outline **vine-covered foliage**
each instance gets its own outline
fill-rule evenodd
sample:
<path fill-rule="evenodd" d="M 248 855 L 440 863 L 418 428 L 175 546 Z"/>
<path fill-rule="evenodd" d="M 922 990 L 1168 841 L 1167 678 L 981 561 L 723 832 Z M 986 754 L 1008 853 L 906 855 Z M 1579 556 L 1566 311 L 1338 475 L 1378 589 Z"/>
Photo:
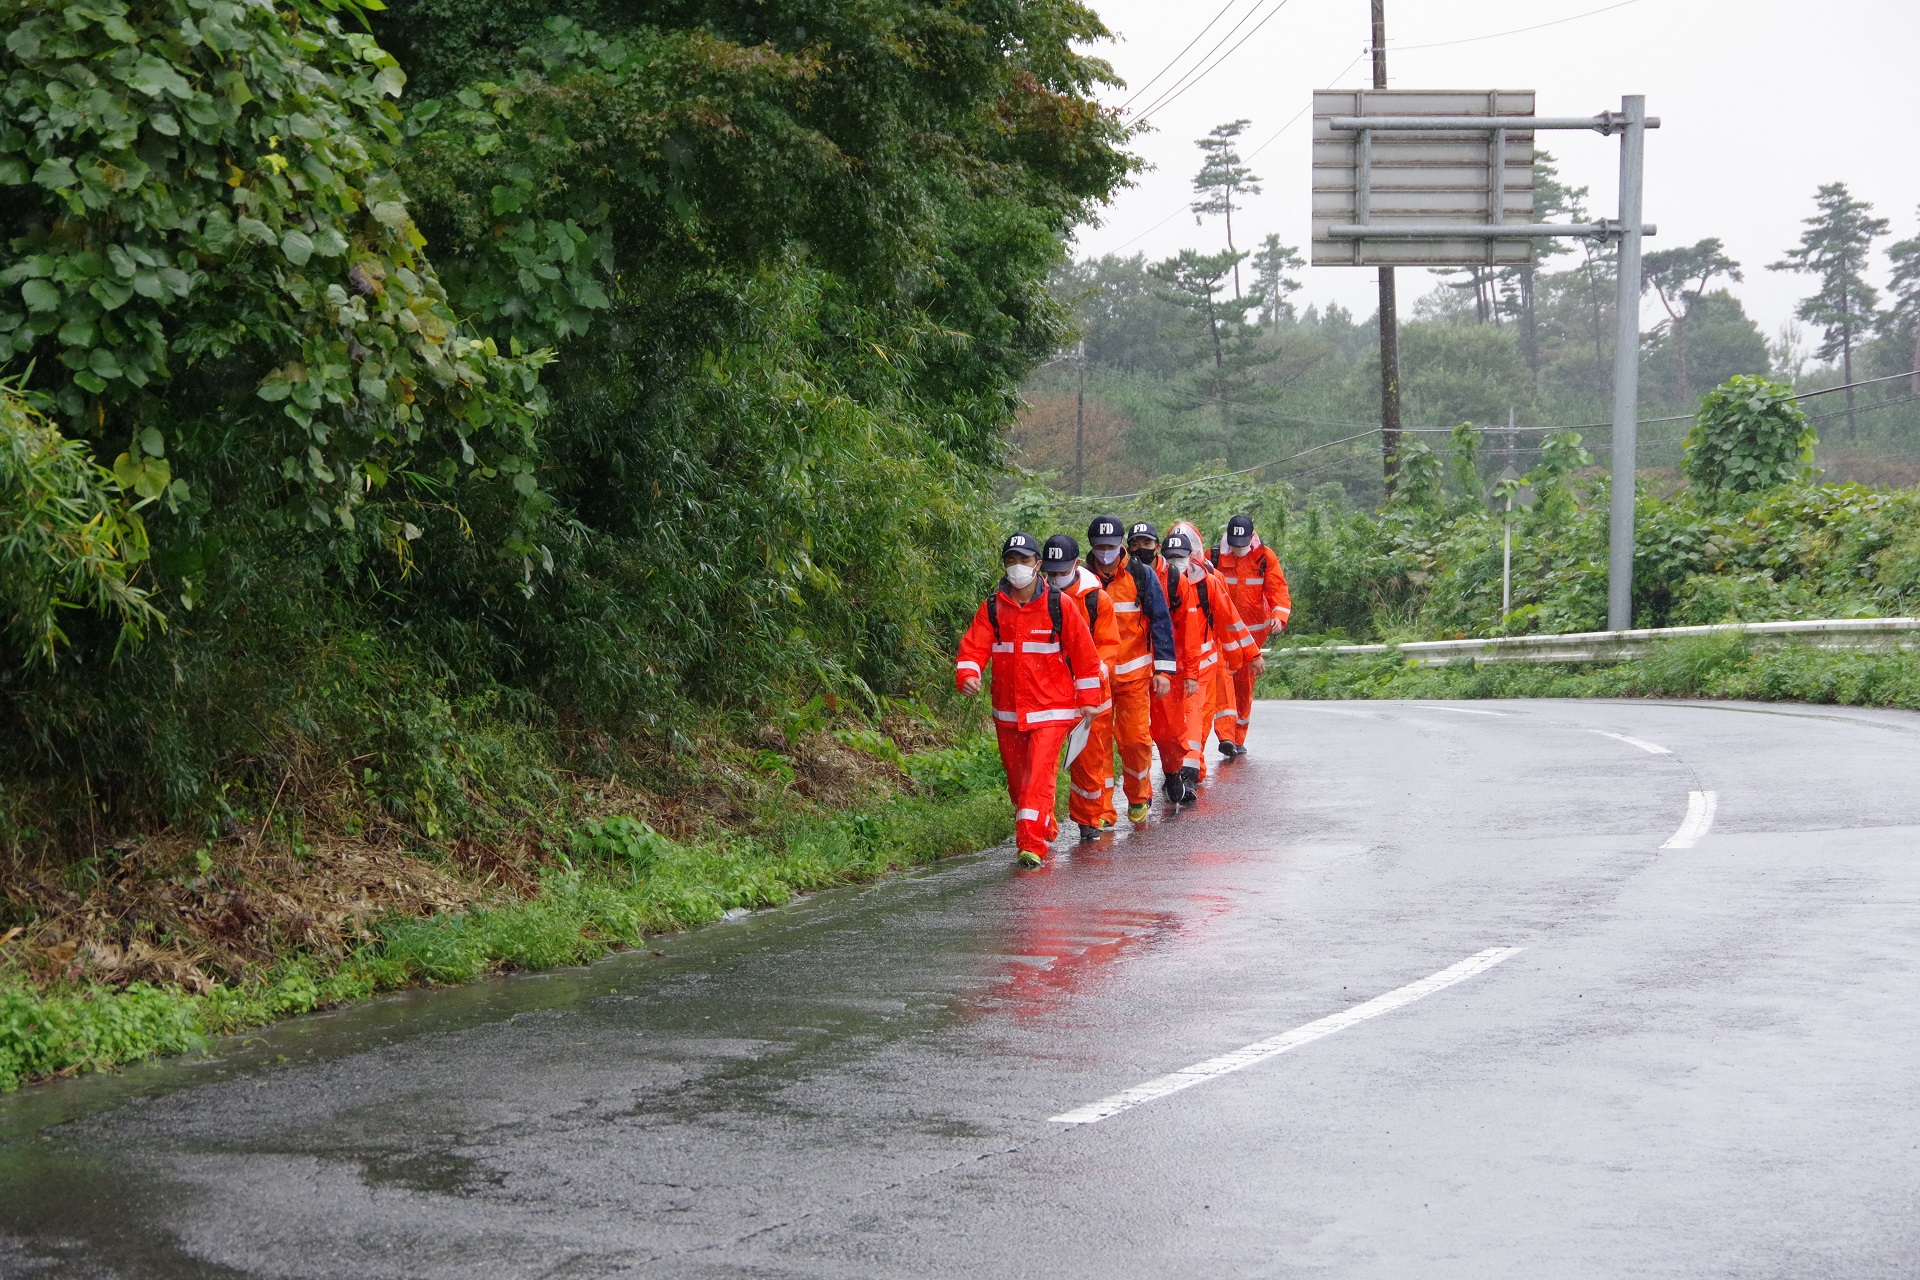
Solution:
<path fill-rule="evenodd" d="M 557 766 L 611 774 L 676 743 L 678 729 L 717 712 L 747 721 L 771 700 L 828 693 L 857 706 L 915 690 L 994 569 L 983 494 L 1025 374 L 1062 340 L 1063 316 L 1044 288 L 1065 234 L 1124 178 L 1123 128 L 1089 96 L 1107 71 L 1072 46 L 1105 33 L 1074 0 L 598 4 L 409 0 L 386 10 L 294 0 L 0 0 L 7 23 L 0 175 L 12 198 L 0 218 L 0 355 L 143 510 L 152 552 L 124 580 L 167 617 L 114 659 L 120 620 L 92 609 L 69 611 L 72 662 L 39 674 L 0 649 L 0 776 L 20 781 L 0 810 L 0 846 L 58 839 L 50 814 L 88 826 L 208 812 L 229 826 L 296 775 L 362 795 L 370 813 L 436 839 L 512 811 Z"/>
<path fill-rule="evenodd" d="M 1694 426 L 1687 435 L 1684 469 L 1695 491 L 1707 502 L 1718 501 L 1722 495 L 1741 495 L 1767 489 L 1801 478 L 1811 467 L 1816 433 L 1788 386 L 1743 374 L 1728 381 L 1704 396 Z"/>

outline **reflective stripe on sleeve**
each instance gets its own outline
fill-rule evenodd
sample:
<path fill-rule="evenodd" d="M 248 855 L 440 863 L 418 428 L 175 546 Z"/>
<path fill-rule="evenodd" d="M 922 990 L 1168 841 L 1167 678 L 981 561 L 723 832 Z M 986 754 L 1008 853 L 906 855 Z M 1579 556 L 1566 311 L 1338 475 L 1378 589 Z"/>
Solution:
<path fill-rule="evenodd" d="M 1018 718 L 1018 713 L 996 709 L 994 712 L 994 719 L 1005 722 L 1016 722 Z"/>
<path fill-rule="evenodd" d="M 1042 723 L 1077 719 L 1079 714 L 1077 708 L 1063 708 L 1038 711 L 1027 713 L 1025 717 L 1026 723 L 1030 725 Z"/>
<path fill-rule="evenodd" d="M 1061 646 L 1058 642 L 1049 643 L 1028 641 L 1021 644 L 1021 653 L 1043 654 L 1060 652 Z"/>
<path fill-rule="evenodd" d="M 957 663 L 957 670 L 966 671 L 970 671 L 977 675 L 981 673 L 981 668 L 979 664 L 970 660 L 965 660 Z"/>
<path fill-rule="evenodd" d="M 1157 672 L 1172 673 L 1177 670 L 1177 662 L 1169 660 L 1156 660 L 1154 664 L 1154 668 Z"/>
<path fill-rule="evenodd" d="M 1127 674 L 1145 667 L 1153 661 L 1152 656 L 1148 654 L 1118 665 L 1114 669 L 1114 674 Z"/>
<path fill-rule="evenodd" d="M 1113 601 L 1111 606 L 1114 613 L 1136 613 L 1141 611 L 1141 605 L 1136 601 Z"/>
<path fill-rule="evenodd" d="M 1214 647 L 1214 642 L 1210 640 L 1202 643 L 1201 652 L 1206 653 L 1213 651 Z"/>
<path fill-rule="evenodd" d="M 1089 677 L 1091 678 L 1077 679 L 1074 683 L 1074 688 L 1078 690 L 1091 689 L 1098 689 L 1102 683 L 1100 677 Z"/>
<path fill-rule="evenodd" d="M 1284 615 L 1290 615 L 1291 610 L 1290 607 L 1282 606 L 1275 606 L 1274 612 Z"/>

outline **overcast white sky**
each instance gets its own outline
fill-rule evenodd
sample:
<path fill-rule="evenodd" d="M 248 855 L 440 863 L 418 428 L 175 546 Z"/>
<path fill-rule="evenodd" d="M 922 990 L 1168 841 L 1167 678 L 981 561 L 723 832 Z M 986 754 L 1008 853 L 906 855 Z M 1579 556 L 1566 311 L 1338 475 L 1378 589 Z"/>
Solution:
<path fill-rule="evenodd" d="M 1622 93 L 1642 93 L 1664 126 L 1648 137 L 1645 215 L 1660 228 L 1649 250 L 1720 236 L 1747 276 L 1735 289 L 1770 338 L 1810 286 L 1808 278 L 1763 269 L 1796 242 L 1818 184 L 1842 180 L 1893 224 L 1890 240 L 1914 236 L 1920 192 L 1919 0 L 1641 0 L 1568 22 L 1617 0 L 1387 0 L 1390 88 L 1536 88 L 1542 114 L 1582 115 L 1617 106 Z M 1230 58 L 1152 116 L 1153 130 L 1135 148 L 1151 165 L 1076 242 L 1079 254 L 1145 253 L 1151 261 L 1187 247 L 1224 248 L 1218 218 L 1199 228 L 1185 210 L 1199 156 L 1192 142 L 1217 123 L 1245 116 L 1252 121 L 1242 151 L 1265 186 L 1235 227 L 1242 249 L 1272 231 L 1304 253 L 1308 236 L 1310 123 L 1304 110 L 1314 88 L 1369 86 L 1369 0 L 1233 0 L 1227 16 L 1133 106 L 1136 112 L 1164 92 L 1245 13 L 1257 11 L 1221 52 L 1269 18 Z M 1095 49 L 1134 87 L 1146 84 L 1211 20 L 1226 0 L 1091 0 L 1118 39 Z M 1593 133 L 1539 135 L 1571 185 L 1590 187 L 1593 211 L 1612 217 L 1617 199 L 1618 142 Z M 1362 268 L 1307 269 L 1300 304 L 1336 299 L 1363 317 L 1376 308 L 1374 272 Z M 1435 280 L 1425 270 L 1402 270 L 1402 317 Z M 1132 95 L 1132 88 L 1105 94 L 1116 105 Z M 1475 39 L 1550 22 L 1539 30 Z"/>

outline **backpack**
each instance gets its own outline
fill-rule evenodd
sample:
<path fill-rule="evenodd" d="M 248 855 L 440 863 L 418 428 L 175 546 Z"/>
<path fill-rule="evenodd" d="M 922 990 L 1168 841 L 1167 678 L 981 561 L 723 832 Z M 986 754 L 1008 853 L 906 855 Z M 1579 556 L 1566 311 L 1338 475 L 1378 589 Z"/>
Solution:
<path fill-rule="evenodd" d="M 1210 629 L 1217 631 L 1214 614 L 1211 604 L 1207 578 L 1203 577 L 1196 585 L 1200 610 L 1205 617 Z M 1181 607 L 1180 587 L 1183 579 L 1175 577 L 1169 581 L 1168 598 L 1170 614 Z"/>

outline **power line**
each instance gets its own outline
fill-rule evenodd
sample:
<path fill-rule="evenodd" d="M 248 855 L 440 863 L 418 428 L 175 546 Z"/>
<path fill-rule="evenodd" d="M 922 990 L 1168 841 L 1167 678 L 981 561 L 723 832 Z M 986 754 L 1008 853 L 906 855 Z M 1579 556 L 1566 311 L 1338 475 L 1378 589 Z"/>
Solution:
<path fill-rule="evenodd" d="M 1398 53 L 1452 46 L 1497 38 L 1534 31 L 1613 11 L 1639 2 L 1639 0 L 1620 0 L 1620 2 L 1578 14 L 1525 27 L 1458 39 L 1406 46 L 1388 46 L 1391 52 Z"/>
<path fill-rule="evenodd" d="M 1199 40 L 1240 0 L 1228 0 L 1201 31 L 1150 79 L 1142 85 L 1125 101 L 1120 105 L 1122 110 L 1129 106 L 1178 64 Z"/>
<path fill-rule="evenodd" d="M 1380 433 L 1382 428 L 1374 426 L 1347 437 L 1312 446 L 1300 452 L 1251 466 L 1197 478 L 1169 486 L 1157 486 L 1129 493 L 1091 496 L 1084 500 L 1091 502 L 1119 501 L 1137 498 L 1149 494 L 1167 493 L 1219 480 L 1253 473 L 1344 444 L 1352 443 Z M 1611 423 L 1567 426 L 1527 427 L 1473 426 L 1475 434 L 1500 434 L 1508 432 L 1551 432 L 1565 430 L 1591 430 L 1611 427 Z M 1640 419 L 1637 426 L 1649 426 L 1694 420 L 1694 415 L 1687 414 L 1653 419 Z M 1920 401 L 1920 394 L 1882 402 L 1866 407 L 1867 411 Z M 1419 427 L 1412 428 L 1402 427 L 1402 431 L 1428 433 L 1451 433 L 1455 428 Z M 1915 375 L 1907 373 L 1848 384 L 1855 387 Z M 1847 386 L 1837 386 L 1806 394 L 1815 395 L 1844 390 Z M 1840 415 L 1841 410 L 1833 414 L 1808 417 L 1816 421 Z M 1611 446 L 1595 442 L 1594 449 L 1603 451 Z M 1300 419 L 1308 421 L 1333 421 L 1329 420 Z"/>
<path fill-rule="evenodd" d="M 1237 43 L 1218 58 L 1196 73 L 1192 73 L 1172 90 L 1143 111 L 1136 119 L 1136 123 L 1143 123 L 1158 111 L 1169 105 L 1226 61 L 1286 7 L 1289 0 L 1279 0 L 1278 4 Z M 1250 12 L 1213 47 L 1217 50 L 1255 11 Z"/>

